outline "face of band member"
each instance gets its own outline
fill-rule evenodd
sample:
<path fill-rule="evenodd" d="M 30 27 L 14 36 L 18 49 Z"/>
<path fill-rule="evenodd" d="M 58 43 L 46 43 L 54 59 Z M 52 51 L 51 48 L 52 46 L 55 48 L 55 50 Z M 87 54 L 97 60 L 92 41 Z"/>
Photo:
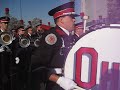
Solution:
<path fill-rule="evenodd" d="M 18 31 L 19 36 L 20 35 L 23 35 L 25 32 L 26 31 L 22 28 L 21 27 Z"/>
<path fill-rule="evenodd" d="M 67 15 L 69 16 L 59 17 L 61 18 L 61 22 L 64 28 L 70 31 L 74 30 L 75 26 L 75 18 L 71 16 Z"/>
<path fill-rule="evenodd" d="M 74 2 L 69 2 L 64 4 L 63 4 L 53 9 L 48 12 L 49 15 L 54 17 L 55 21 L 55 23 L 59 26 L 63 27 L 65 29 L 70 31 L 74 30 L 75 26 L 74 27 L 75 21 L 75 17 L 80 16 L 76 14 L 74 10 Z"/>
<path fill-rule="evenodd" d="M 5 31 L 7 30 L 8 24 L 10 22 L 0 22 L 0 28 Z"/>
<path fill-rule="evenodd" d="M 75 35 L 76 33 L 79 37 L 82 33 L 83 35 L 83 27 L 82 26 L 80 27 L 75 27 Z"/>
<path fill-rule="evenodd" d="M 28 31 L 29 34 L 32 34 L 33 33 L 32 28 L 29 28 Z"/>
<path fill-rule="evenodd" d="M 36 31 L 41 31 L 42 30 L 41 25 L 38 25 L 36 29 L 38 30 Z"/>

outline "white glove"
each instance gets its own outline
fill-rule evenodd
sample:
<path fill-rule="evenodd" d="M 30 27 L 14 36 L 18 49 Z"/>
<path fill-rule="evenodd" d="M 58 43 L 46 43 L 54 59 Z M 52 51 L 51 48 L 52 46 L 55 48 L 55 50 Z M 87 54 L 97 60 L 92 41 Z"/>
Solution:
<path fill-rule="evenodd" d="M 16 60 L 16 64 L 18 64 L 20 60 L 19 57 L 16 57 L 15 60 Z"/>
<path fill-rule="evenodd" d="M 77 85 L 73 80 L 63 77 L 59 77 L 59 78 L 56 83 L 62 87 L 63 89 L 67 90 L 71 90 L 75 88 L 76 85 L 77 87 Z"/>
<path fill-rule="evenodd" d="M 2 47 L 0 47 L 0 52 L 3 52 L 4 50 L 4 48 Z"/>

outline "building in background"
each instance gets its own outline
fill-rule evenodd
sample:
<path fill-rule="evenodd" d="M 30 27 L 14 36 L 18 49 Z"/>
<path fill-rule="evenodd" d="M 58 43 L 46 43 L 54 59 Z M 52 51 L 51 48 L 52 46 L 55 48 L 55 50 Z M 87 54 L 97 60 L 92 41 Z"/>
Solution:
<path fill-rule="evenodd" d="M 120 21 L 120 0 L 81 0 L 81 12 L 85 14 L 84 15 L 90 16 L 89 17 L 89 19 L 87 21 L 87 25 L 95 24 L 98 23 L 102 22 L 103 23 L 110 23 L 108 24 L 113 23 L 120 23 L 119 19 Z"/>
<path fill-rule="evenodd" d="M 86 2 L 85 6 L 85 10 L 84 8 L 85 12 L 84 10 L 85 14 L 89 16 L 89 21 L 95 20 L 99 19 L 99 16 L 103 16 L 101 17 L 106 18 L 108 14 L 107 13 L 108 9 L 107 6 L 107 2 L 109 1 L 105 0 L 82 0 Z"/>
<path fill-rule="evenodd" d="M 107 3 L 108 9 L 108 14 L 109 22 L 114 23 L 119 23 L 120 25 L 120 0 L 106 0 L 109 2 Z"/>

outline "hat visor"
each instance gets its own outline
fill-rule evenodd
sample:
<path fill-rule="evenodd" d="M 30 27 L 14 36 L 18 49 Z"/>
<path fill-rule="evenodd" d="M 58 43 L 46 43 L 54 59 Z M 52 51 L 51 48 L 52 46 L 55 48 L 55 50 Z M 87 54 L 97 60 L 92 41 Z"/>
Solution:
<path fill-rule="evenodd" d="M 81 15 L 76 14 L 72 14 L 72 16 L 77 17 Z"/>
<path fill-rule="evenodd" d="M 80 16 L 81 15 L 75 14 L 65 14 L 67 15 L 62 15 L 56 18 L 56 19 L 62 17 L 67 16 L 71 16 L 73 18 Z"/>
<path fill-rule="evenodd" d="M 69 14 L 64 16 L 70 16 L 74 18 L 79 16 L 81 15 L 75 14 Z"/>
<path fill-rule="evenodd" d="M 43 24 L 36 24 L 35 27 L 41 26 Z"/>
<path fill-rule="evenodd" d="M 70 14 L 66 16 L 70 16 L 74 19 L 76 17 L 81 16 L 77 14 Z"/>

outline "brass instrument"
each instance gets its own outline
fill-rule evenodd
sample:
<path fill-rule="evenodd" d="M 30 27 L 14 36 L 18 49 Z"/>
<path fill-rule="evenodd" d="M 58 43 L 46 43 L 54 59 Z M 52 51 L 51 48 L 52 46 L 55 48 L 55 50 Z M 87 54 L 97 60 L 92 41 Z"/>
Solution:
<path fill-rule="evenodd" d="M 30 44 L 30 39 L 26 37 L 22 36 L 21 36 L 19 40 L 19 45 L 23 48 L 25 48 L 29 46 Z"/>
<path fill-rule="evenodd" d="M 3 46 L 11 44 L 13 40 L 13 35 L 11 33 L 7 32 L 1 32 L 0 35 L 0 44 L 5 45 Z"/>
<path fill-rule="evenodd" d="M 42 38 L 42 33 L 45 31 L 39 32 L 41 31 L 37 32 L 37 34 L 31 38 L 31 46 L 39 47 L 40 43 L 40 39 Z"/>
<path fill-rule="evenodd" d="M 40 43 L 40 38 L 41 40 L 42 34 L 41 36 L 38 32 L 37 34 L 38 35 L 30 38 L 28 38 L 24 36 L 20 36 L 19 43 L 19 45 L 23 48 L 25 48 L 29 46 L 39 47 Z"/>
<path fill-rule="evenodd" d="M 37 47 L 39 47 L 40 41 L 41 40 L 37 39 L 34 41 L 34 46 Z"/>

